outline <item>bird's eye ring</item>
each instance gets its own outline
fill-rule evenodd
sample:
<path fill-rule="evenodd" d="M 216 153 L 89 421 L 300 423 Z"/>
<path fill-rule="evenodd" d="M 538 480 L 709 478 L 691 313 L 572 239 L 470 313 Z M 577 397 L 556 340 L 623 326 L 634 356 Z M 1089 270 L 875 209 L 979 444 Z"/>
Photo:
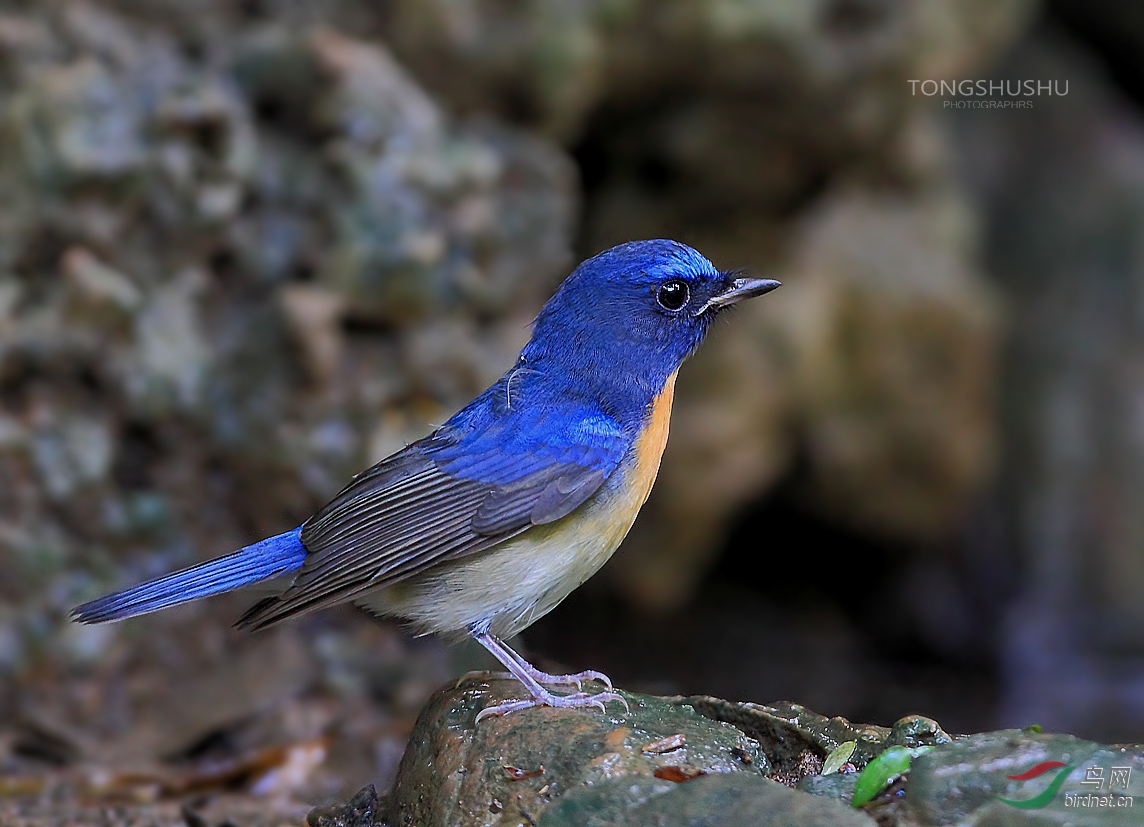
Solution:
<path fill-rule="evenodd" d="M 669 311 L 678 311 L 686 304 L 689 298 L 689 288 L 685 281 L 674 279 L 661 284 L 657 294 L 657 300 L 661 307 Z"/>

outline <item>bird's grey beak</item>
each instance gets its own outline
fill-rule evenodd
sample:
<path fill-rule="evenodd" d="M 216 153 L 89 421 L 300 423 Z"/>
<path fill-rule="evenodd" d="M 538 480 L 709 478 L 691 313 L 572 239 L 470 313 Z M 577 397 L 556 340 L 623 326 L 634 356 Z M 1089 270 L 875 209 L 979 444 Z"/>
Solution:
<path fill-rule="evenodd" d="M 728 289 L 710 298 L 700 309 L 699 314 L 712 310 L 732 305 L 742 300 L 762 295 L 771 291 L 781 286 L 781 282 L 770 279 L 735 278 Z"/>

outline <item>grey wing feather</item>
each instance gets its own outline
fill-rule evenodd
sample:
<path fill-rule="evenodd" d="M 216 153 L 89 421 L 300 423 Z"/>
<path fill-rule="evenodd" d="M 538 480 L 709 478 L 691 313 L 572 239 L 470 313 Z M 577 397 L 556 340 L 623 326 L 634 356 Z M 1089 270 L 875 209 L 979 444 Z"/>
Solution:
<path fill-rule="evenodd" d="M 556 466 L 524 478 L 519 484 L 490 493 L 475 514 L 473 524 L 475 530 L 483 534 L 495 534 L 523 521 L 536 525 L 549 523 L 567 515 L 589 498 L 604 482 L 606 475 L 602 470 L 592 471 L 575 465 L 571 471 L 568 466 Z"/>
<path fill-rule="evenodd" d="M 262 628 L 290 616 L 350 600 L 361 593 L 396 583 L 440 563 L 488 549 L 534 525 L 550 522 L 571 513 L 601 486 L 608 474 L 573 463 L 554 463 L 504 486 L 447 475 L 422 448 L 425 442 L 412 445 L 360 475 L 303 526 L 301 539 L 309 554 L 293 583 L 282 595 L 262 601 L 246 613 L 237 624 L 244 628 Z"/>

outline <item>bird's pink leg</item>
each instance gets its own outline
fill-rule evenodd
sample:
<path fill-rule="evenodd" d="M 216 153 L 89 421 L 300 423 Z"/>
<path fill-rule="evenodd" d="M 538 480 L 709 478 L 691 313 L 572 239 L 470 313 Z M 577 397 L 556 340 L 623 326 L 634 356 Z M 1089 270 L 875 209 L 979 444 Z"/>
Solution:
<path fill-rule="evenodd" d="M 573 675 L 551 675 L 538 671 L 509 647 L 487 631 L 471 630 L 472 636 L 506 667 L 513 676 L 523 684 L 530 694 L 531 698 L 508 702 L 483 709 L 476 717 L 477 722 L 487 717 L 507 714 L 511 712 L 532 707 L 547 706 L 558 708 L 572 708 L 595 707 L 604 712 L 606 702 L 613 700 L 619 701 L 627 708 L 628 704 L 622 696 L 611 690 L 611 681 L 601 673 L 590 670 Z M 579 689 L 580 681 L 589 679 L 601 680 L 609 689 L 595 694 L 579 692 L 568 695 L 556 695 L 542 687 L 541 682 L 556 685 L 576 685 Z"/>

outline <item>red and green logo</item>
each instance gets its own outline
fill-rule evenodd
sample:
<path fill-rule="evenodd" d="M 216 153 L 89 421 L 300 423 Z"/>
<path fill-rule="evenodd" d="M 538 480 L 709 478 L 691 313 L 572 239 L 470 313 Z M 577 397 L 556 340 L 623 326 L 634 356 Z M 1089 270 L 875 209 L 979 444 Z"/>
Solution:
<path fill-rule="evenodd" d="M 1068 765 L 1060 761 L 1047 761 L 1039 764 L 1024 773 L 1005 776 L 1011 780 L 1026 781 L 1037 778 L 1055 769 L 1059 768 L 1050 784 L 1040 793 L 1032 798 L 1024 800 L 1016 800 L 1003 798 L 995 795 L 994 798 L 1008 805 L 1023 809 L 1037 809 L 1044 808 L 1057 794 L 1070 772 L 1075 769 L 1075 765 Z"/>

